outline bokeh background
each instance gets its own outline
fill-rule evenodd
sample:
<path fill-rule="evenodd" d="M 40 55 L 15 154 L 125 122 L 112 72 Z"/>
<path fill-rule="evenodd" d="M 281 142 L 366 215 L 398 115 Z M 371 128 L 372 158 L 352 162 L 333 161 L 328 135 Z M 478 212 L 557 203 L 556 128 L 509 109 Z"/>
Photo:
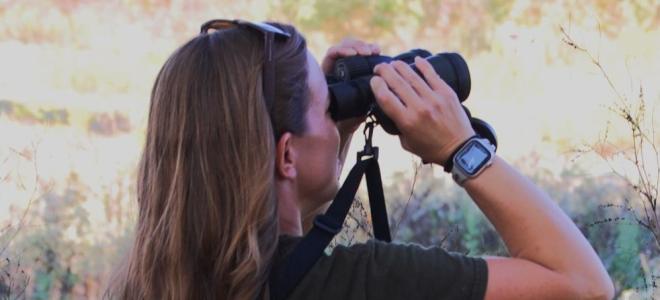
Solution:
<path fill-rule="evenodd" d="M 454 51 L 462 54 L 470 67 L 473 91 L 465 103 L 473 115 L 489 122 L 499 134 L 499 154 L 549 193 L 578 225 L 599 254 L 615 282 L 618 299 L 646 299 L 660 297 L 656 282 L 660 272 L 660 225 L 656 208 L 659 174 L 655 115 L 660 98 L 660 3 L 656 0 L 482 0 L 299 0 L 261 1 L 159 0 L 0 0 L 0 299 L 99 299 L 111 272 L 131 241 L 136 214 L 135 190 L 136 166 L 143 142 L 150 90 L 156 75 L 166 58 L 180 45 L 197 34 L 199 25 L 210 18 L 240 18 L 254 20 L 274 20 L 294 24 L 306 35 L 311 50 L 320 61 L 327 48 L 348 36 L 380 44 L 385 54 L 394 55 L 416 47 L 438 52 Z M 373 141 L 381 148 L 381 162 L 392 231 L 396 242 L 413 242 L 475 255 L 506 255 L 506 248 L 483 214 L 440 168 L 421 164 L 419 159 L 402 150 L 397 138 L 378 130 Z M 361 190 L 344 230 L 334 243 L 350 244 L 364 241 L 370 234 L 366 191 Z M 353 154 L 363 145 L 363 138 L 357 134 L 350 149 Z M 356 159 L 351 153 L 344 175 Z"/>

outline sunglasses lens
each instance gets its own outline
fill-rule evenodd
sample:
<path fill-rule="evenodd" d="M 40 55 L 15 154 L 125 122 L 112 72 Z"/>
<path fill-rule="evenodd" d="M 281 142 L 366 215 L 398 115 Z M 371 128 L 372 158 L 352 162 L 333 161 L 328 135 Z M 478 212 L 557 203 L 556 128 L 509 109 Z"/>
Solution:
<path fill-rule="evenodd" d="M 255 23 L 250 23 L 251 27 L 255 28 L 263 32 L 269 32 L 273 33 L 278 36 L 283 36 L 290 37 L 289 33 L 285 32 L 278 28 L 267 23 L 259 22 Z"/>
<path fill-rule="evenodd" d="M 234 27 L 238 25 L 246 26 L 250 28 L 254 29 L 263 33 L 272 33 L 279 37 L 290 37 L 290 34 L 274 26 L 267 23 L 261 22 L 252 22 L 240 20 L 230 20 L 216 19 L 208 21 L 201 26 L 200 33 L 206 33 L 210 29 L 218 30 L 222 30 Z"/>

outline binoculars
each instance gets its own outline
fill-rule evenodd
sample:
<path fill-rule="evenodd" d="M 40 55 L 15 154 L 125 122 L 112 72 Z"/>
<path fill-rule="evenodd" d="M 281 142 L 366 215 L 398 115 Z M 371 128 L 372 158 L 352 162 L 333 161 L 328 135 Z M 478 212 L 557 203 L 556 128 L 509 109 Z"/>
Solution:
<path fill-rule="evenodd" d="M 410 65 L 415 72 L 424 78 L 421 73 L 414 64 L 414 58 L 418 56 L 426 60 L 432 65 L 434 70 L 453 90 L 462 104 L 470 94 L 471 82 L 469 70 L 466 62 L 460 54 L 451 52 L 440 53 L 433 55 L 428 51 L 423 49 L 414 49 L 392 57 L 380 55 L 364 56 L 355 56 L 338 59 L 335 63 L 333 73 L 327 77 L 330 99 L 330 111 L 332 118 L 336 121 L 362 116 L 373 115 L 386 132 L 396 135 L 400 133 L 393 121 L 383 112 L 377 104 L 369 83 L 373 76 L 373 69 L 377 64 L 397 60 L 402 61 Z M 497 147 L 497 140 L 493 128 L 485 121 L 472 117 L 470 112 L 463 104 L 462 106 L 468 117 L 475 132 L 490 140 Z"/>

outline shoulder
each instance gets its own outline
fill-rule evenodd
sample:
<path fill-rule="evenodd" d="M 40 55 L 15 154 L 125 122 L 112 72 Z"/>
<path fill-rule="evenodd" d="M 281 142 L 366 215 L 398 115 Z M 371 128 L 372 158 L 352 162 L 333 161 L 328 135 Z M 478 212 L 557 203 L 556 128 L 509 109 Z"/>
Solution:
<path fill-rule="evenodd" d="M 356 299 L 413 299 L 479 299 L 483 298 L 487 277 L 487 266 L 483 259 L 466 256 L 458 253 L 448 252 L 437 246 L 428 247 L 412 243 L 387 243 L 376 240 L 370 240 L 365 243 L 348 246 L 340 245 L 334 248 L 331 254 L 322 257 L 304 278 L 294 293 L 307 298 L 326 298 L 321 294 L 315 294 L 322 290 L 326 291 L 327 300 L 331 298 Z"/>

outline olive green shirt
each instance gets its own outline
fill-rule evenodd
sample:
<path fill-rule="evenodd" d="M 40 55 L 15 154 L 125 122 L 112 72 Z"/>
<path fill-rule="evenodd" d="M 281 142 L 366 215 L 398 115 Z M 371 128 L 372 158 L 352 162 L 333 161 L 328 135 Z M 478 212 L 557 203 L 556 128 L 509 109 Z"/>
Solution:
<path fill-rule="evenodd" d="M 403 244 L 387 243 L 376 240 L 370 240 L 364 244 L 356 244 L 349 247 L 340 245 L 334 248 L 330 255 L 323 255 L 310 270 L 287 299 L 404 299 L 408 300 L 419 299 L 483 299 L 487 282 L 487 266 L 484 259 L 446 251 L 439 247 L 425 247 L 415 244 Z M 302 238 L 283 235 L 275 255 L 276 267 L 280 264 Z"/>

